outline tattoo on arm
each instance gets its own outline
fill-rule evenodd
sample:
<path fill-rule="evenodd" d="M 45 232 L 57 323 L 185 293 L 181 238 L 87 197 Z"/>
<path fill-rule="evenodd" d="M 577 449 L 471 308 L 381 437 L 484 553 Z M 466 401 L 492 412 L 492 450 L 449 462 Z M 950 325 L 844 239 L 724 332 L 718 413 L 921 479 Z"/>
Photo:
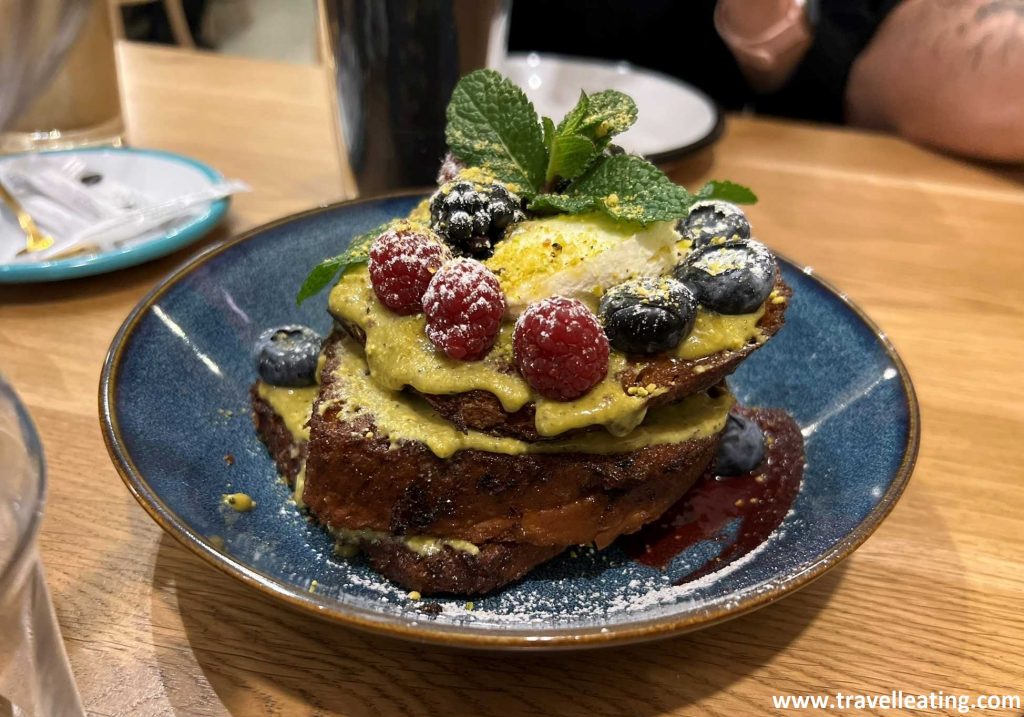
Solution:
<path fill-rule="evenodd" d="M 980 25 L 992 20 L 1002 20 L 1001 27 L 988 29 L 972 50 L 971 71 L 977 71 L 983 59 L 994 57 L 1003 67 L 1011 62 L 1010 53 L 1024 49 L 1024 0 L 989 0 L 978 7 L 974 14 L 974 21 Z M 1009 26 L 1005 25 L 1007 19 L 1011 20 Z M 987 45 L 991 46 L 986 53 Z"/>
<path fill-rule="evenodd" d="M 926 0 L 926 24 L 934 28 L 932 32 L 921 36 L 918 41 L 924 41 L 932 52 L 944 57 L 950 50 L 950 44 L 954 43 L 963 49 L 965 43 L 970 43 L 965 52 L 965 68 L 971 72 L 983 71 L 986 63 L 996 62 L 1001 66 L 1005 66 L 1018 59 L 1012 55 L 1024 52 L 1024 0 Z"/>
<path fill-rule="evenodd" d="M 1024 0 L 989 0 L 976 9 L 974 20 L 980 23 L 995 15 L 1008 12 L 1016 14 L 1017 17 L 1024 20 Z"/>

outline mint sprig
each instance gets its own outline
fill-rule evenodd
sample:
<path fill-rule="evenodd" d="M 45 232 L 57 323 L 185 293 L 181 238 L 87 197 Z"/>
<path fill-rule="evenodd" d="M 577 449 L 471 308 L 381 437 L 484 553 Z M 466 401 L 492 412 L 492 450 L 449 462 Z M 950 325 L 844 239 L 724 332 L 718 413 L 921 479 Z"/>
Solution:
<path fill-rule="evenodd" d="M 549 151 L 545 183 L 550 186 L 556 179 L 571 180 L 582 174 L 593 163 L 601 157 L 602 150 L 608 145 L 613 136 L 627 130 L 636 121 L 637 111 L 634 101 L 622 92 L 609 90 L 589 96 L 583 91 L 576 105 L 563 119 L 551 134 L 545 122 L 545 134 L 551 137 L 546 142 Z"/>
<path fill-rule="evenodd" d="M 493 70 L 478 70 L 463 77 L 456 86 L 447 109 L 446 140 L 451 151 L 467 165 L 485 167 L 499 179 L 513 185 L 523 194 L 530 197 L 544 182 L 547 154 L 544 139 L 536 111 L 521 89 L 509 80 Z"/>
<path fill-rule="evenodd" d="M 557 125 L 550 117 L 541 118 L 520 88 L 493 70 L 477 70 L 459 80 L 447 109 L 446 140 L 453 154 L 468 166 L 484 168 L 527 200 L 529 210 L 541 214 L 603 212 L 614 219 L 643 224 L 684 218 L 696 200 L 719 199 L 736 203 L 754 203 L 758 199 L 750 189 L 729 181 L 711 180 L 693 194 L 673 182 L 653 164 L 638 156 L 606 152 L 613 137 L 629 129 L 637 118 L 637 107 L 630 97 L 613 89 L 588 95 L 582 91 L 576 105 Z M 351 266 L 367 262 L 369 247 L 373 240 L 393 222 L 386 223 L 354 239 L 344 253 L 317 264 L 305 279 L 296 298 L 297 305 L 324 289 Z"/>
<path fill-rule="evenodd" d="M 545 194 L 537 197 L 530 203 L 530 209 L 542 212 L 559 211 L 573 213 L 600 210 L 614 219 L 643 224 L 676 219 L 685 216 L 695 199 L 685 188 L 673 182 L 653 164 L 637 156 L 624 154 L 604 158 L 577 180 L 573 181 L 563 194 Z"/>
<path fill-rule="evenodd" d="M 493 70 L 479 70 L 463 77 L 457 85 L 447 111 L 446 139 L 453 154 L 469 166 L 480 166 L 511 186 L 529 201 L 528 208 L 539 213 L 579 213 L 599 210 L 615 219 L 646 224 L 657 221 L 667 221 L 685 216 L 696 198 L 666 177 L 657 167 L 639 156 L 613 155 L 605 151 L 614 136 L 629 129 L 638 117 L 634 100 L 619 91 L 609 90 L 588 95 L 582 91 L 578 102 L 557 125 L 548 117 L 540 118 L 522 90 Z M 708 198 L 721 193 L 735 194 L 735 188 L 720 183 L 706 190 Z"/>
<path fill-rule="evenodd" d="M 346 251 L 338 255 L 324 260 L 312 269 L 302 284 L 296 297 L 296 305 L 300 305 L 309 298 L 319 293 L 330 284 L 339 274 L 343 274 L 351 266 L 362 264 L 368 261 L 369 248 L 375 238 L 395 222 L 389 221 L 357 236 L 350 243 Z"/>

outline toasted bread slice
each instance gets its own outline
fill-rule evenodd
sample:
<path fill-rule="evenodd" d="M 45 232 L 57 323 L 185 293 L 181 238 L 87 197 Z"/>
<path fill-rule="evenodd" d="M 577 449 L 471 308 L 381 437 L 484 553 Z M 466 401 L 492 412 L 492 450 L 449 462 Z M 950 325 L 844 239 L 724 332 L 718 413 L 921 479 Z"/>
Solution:
<path fill-rule="evenodd" d="M 721 431 L 716 418 L 726 413 L 732 397 L 710 398 L 701 405 L 714 407 L 702 420 L 712 422 L 686 440 L 615 452 L 616 443 L 627 439 L 588 436 L 585 445 L 602 453 L 534 453 L 517 441 L 476 434 L 480 441 L 493 441 L 502 453 L 467 448 L 442 459 L 425 443 L 383 436 L 372 411 L 346 409 L 346 402 L 368 400 L 366 392 L 353 390 L 353 382 L 372 385 L 354 342 L 338 333 L 328 342 L 322 389 L 310 417 L 310 444 L 291 436 L 282 418 L 254 387 L 252 395 L 256 428 L 282 473 L 293 483 L 300 472 L 302 458 L 308 454 L 302 498 L 313 516 L 330 529 L 353 534 L 376 570 L 401 585 L 425 593 L 480 594 L 506 584 L 573 545 L 592 542 L 600 547 L 658 517 L 684 494 L 713 460 Z M 438 536 L 441 548 L 426 552 L 414 550 L 402 536 Z M 448 545 L 461 541 L 472 543 L 472 552 Z M 427 404 L 419 403 L 424 417 L 433 413 Z M 436 425 L 448 425 L 434 414 Z M 544 451 L 558 448 L 544 442 Z"/>
<path fill-rule="evenodd" d="M 328 343 L 321 390 L 312 412 L 303 501 L 320 521 L 332 527 L 397 534 L 424 534 L 477 542 L 512 542 L 546 546 L 594 543 L 603 548 L 621 534 L 633 532 L 678 500 L 712 461 L 732 398 L 724 388 L 692 399 L 623 438 L 594 434 L 564 442 L 526 443 L 469 431 L 464 437 L 413 396 L 382 391 L 368 378 L 358 345 L 337 333 Z M 464 447 L 441 458 L 432 431 L 443 435 L 447 430 Z M 661 429 L 682 440 L 644 446 L 646 438 L 660 435 Z M 397 427 L 411 426 L 423 440 L 408 440 Z M 382 429 L 380 411 L 397 411 Z"/>
<path fill-rule="evenodd" d="M 286 480 L 289 486 L 294 488 L 297 478 L 304 467 L 308 443 L 292 435 L 283 419 L 267 401 L 260 397 L 258 390 L 258 384 L 254 384 L 250 392 L 254 426 L 259 437 L 267 448 L 277 467 L 279 475 Z"/>
<path fill-rule="evenodd" d="M 492 591 L 523 576 L 531 569 L 563 552 L 567 546 L 536 546 L 523 543 L 485 543 L 478 546 L 478 552 L 474 554 L 444 545 L 438 551 L 428 554 L 412 550 L 400 540 L 382 540 L 365 537 L 355 541 L 378 573 L 407 589 L 420 591 L 423 595 L 445 593 L 464 595 L 478 595 Z M 298 439 L 289 432 L 282 418 L 267 401 L 260 397 L 254 385 L 251 394 L 254 422 L 258 435 L 267 447 L 281 475 L 293 489 L 303 466 L 308 445 L 306 441 Z"/>

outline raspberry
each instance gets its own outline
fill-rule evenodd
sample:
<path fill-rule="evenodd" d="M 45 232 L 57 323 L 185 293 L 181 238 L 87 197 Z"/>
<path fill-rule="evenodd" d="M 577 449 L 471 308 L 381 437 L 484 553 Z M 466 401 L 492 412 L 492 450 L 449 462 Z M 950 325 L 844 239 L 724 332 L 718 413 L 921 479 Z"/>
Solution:
<path fill-rule="evenodd" d="M 553 400 L 566 401 L 578 398 L 586 393 L 608 374 L 609 342 L 596 316 L 581 301 L 557 296 L 531 304 L 517 320 L 513 335 L 513 346 L 515 362 L 524 378 L 540 395 Z"/>
<path fill-rule="evenodd" d="M 451 252 L 434 233 L 427 229 L 413 229 L 406 226 L 388 229 L 374 241 L 369 253 L 368 269 L 373 290 L 383 305 L 397 314 L 407 315 L 421 312 L 423 295 L 435 273 L 451 256 Z"/>
<path fill-rule="evenodd" d="M 446 264 L 435 274 L 423 296 L 422 306 L 427 320 L 426 334 L 434 345 L 452 359 L 470 361 L 482 359 L 493 346 L 497 338 L 506 306 L 505 299 L 496 276 L 477 260 L 459 258 Z"/>

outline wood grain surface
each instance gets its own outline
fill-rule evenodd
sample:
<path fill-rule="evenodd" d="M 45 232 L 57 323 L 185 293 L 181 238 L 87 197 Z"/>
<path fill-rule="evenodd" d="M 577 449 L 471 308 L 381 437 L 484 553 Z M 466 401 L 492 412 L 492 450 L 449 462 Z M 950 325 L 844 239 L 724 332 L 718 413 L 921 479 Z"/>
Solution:
<path fill-rule="evenodd" d="M 42 432 L 52 482 L 40 546 L 71 661 L 89 714 L 126 716 L 301 715 L 728 715 L 773 713 L 771 695 L 852 692 L 1024 693 L 1024 532 L 1020 443 L 1024 430 L 1024 248 L 1024 174 L 935 155 L 894 138 L 733 116 L 721 143 L 671 169 L 674 178 L 688 184 L 725 176 L 756 188 L 762 201 L 749 212 L 757 233 L 773 247 L 831 279 L 874 317 L 902 351 L 920 394 L 924 435 L 917 469 L 906 494 L 880 530 L 844 564 L 804 590 L 772 606 L 712 629 L 653 644 L 585 653 L 531 656 L 476 654 L 411 645 L 340 629 L 282 608 L 207 566 L 163 533 L 131 498 L 106 455 L 98 425 L 96 393 L 101 364 L 112 335 L 135 302 L 191 250 L 127 271 L 59 284 L 0 288 L 0 368 L 20 391 Z M 124 44 L 118 49 L 130 142 L 190 154 L 252 184 L 254 192 L 236 198 L 226 224 L 205 241 L 213 241 L 283 214 L 340 198 L 346 193 L 330 128 L 324 77 L 315 69 Z"/>

